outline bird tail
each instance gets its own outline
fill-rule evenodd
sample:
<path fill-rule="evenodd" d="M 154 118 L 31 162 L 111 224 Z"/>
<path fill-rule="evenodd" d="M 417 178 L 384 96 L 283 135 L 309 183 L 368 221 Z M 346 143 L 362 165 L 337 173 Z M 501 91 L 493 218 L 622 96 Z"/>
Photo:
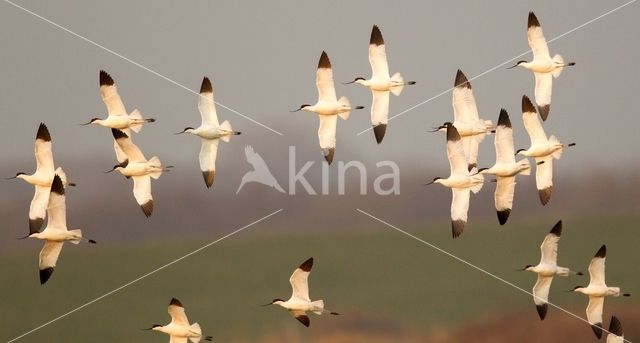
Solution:
<path fill-rule="evenodd" d="M 70 230 L 70 233 L 74 234 L 77 238 L 73 240 L 69 241 L 73 244 L 77 244 L 76 245 L 80 243 L 82 239 L 82 233 L 80 229 L 75 229 L 77 230 Z"/>
<path fill-rule="evenodd" d="M 398 83 L 398 86 L 393 86 L 390 90 L 395 96 L 399 96 L 401 93 L 403 89 L 405 84 L 402 75 L 398 72 L 396 72 L 391 78 L 391 80 Z"/>
<path fill-rule="evenodd" d="M 346 96 L 342 96 L 338 101 L 342 108 L 343 106 L 346 107 L 351 108 L 351 105 L 349 100 Z M 343 120 L 347 120 L 349 118 L 350 112 L 351 111 L 346 111 L 348 112 L 343 112 L 339 114 L 338 114 Z"/>
<path fill-rule="evenodd" d="M 198 343 L 201 341 L 202 337 L 202 332 L 200 327 L 198 323 L 195 323 L 190 326 L 190 331 L 198 335 L 195 337 L 189 337 L 190 341 L 194 343 Z"/>
<path fill-rule="evenodd" d="M 555 145 L 561 145 L 560 141 L 553 135 L 549 137 L 549 140 L 550 144 Z M 553 153 L 552 156 L 555 159 L 559 159 L 561 158 L 563 149 L 561 148 L 560 148 Z"/>
<path fill-rule="evenodd" d="M 530 162 L 528 158 L 525 158 L 517 162 L 518 165 L 522 167 L 526 166 L 529 168 L 523 169 L 523 171 L 519 174 L 525 175 L 527 176 L 531 174 Z"/>
<path fill-rule="evenodd" d="M 157 156 L 154 156 L 147 162 L 154 167 L 154 171 L 149 174 L 153 179 L 159 179 L 163 171 L 162 164 L 160 160 Z"/>
<path fill-rule="evenodd" d="M 318 315 L 320 315 L 323 313 L 324 309 L 324 301 L 322 300 L 318 300 L 313 302 L 312 301 L 313 308 L 312 312 L 313 312 Z"/>
<path fill-rule="evenodd" d="M 472 179 L 478 183 L 471 187 L 471 191 L 475 194 L 479 192 L 482 189 L 484 181 L 484 174 L 477 173 L 477 168 L 474 167 L 470 172 L 472 174 L 476 174 L 471 176 Z"/>
<path fill-rule="evenodd" d="M 130 119 L 135 121 L 135 123 L 129 127 L 135 132 L 138 133 L 142 130 L 142 125 L 144 122 L 143 118 L 139 110 L 135 109 L 129 115 Z"/>
<path fill-rule="evenodd" d="M 233 132 L 234 135 L 235 133 L 232 128 L 231 125 L 228 120 L 226 120 L 221 124 L 220 128 L 225 131 Z M 229 142 L 230 140 L 230 135 L 225 135 L 220 138 L 225 142 Z"/>
<path fill-rule="evenodd" d="M 564 65 L 565 63 L 563 58 L 560 54 L 556 54 L 553 58 L 553 61 L 559 64 Z M 552 75 L 554 78 L 558 78 L 562 72 L 564 67 L 559 67 L 552 71 Z"/>
<path fill-rule="evenodd" d="M 571 272 L 569 268 L 562 267 L 558 266 L 557 268 L 556 275 L 561 276 L 569 276 Z"/>

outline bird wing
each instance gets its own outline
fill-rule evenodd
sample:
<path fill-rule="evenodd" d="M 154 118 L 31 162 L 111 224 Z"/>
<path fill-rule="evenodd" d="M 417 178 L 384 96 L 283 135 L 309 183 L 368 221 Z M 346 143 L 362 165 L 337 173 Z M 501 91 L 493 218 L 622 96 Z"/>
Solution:
<path fill-rule="evenodd" d="M 175 324 L 183 326 L 189 326 L 189 323 L 187 317 L 185 313 L 184 307 L 180 306 L 172 301 L 172 302 L 168 307 L 168 312 L 171 318 L 171 324 Z"/>
<path fill-rule="evenodd" d="M 40 225 L 44 219 L 46 215 L 46 211 L 48 206 L 49 200 L 50 187 L 35 185 L 35 190 L 34 195 L 31 202 L 29 212 L 29 217 L 31 221 L 39 221 Z M 40 227 L 35 228 L 30 228 L 30 234 L 39 231 Z"/>
<path fill-rule="evenodd" d="M 590 284 L 599 285 L 605 285 L 605 263 L 606 257 L 593 257 L 589 265 L 588 269 L 590 276 Z"/>
<path fill-rule="evenodd" d="M 217 155 L 218 145 L 219 140 L 217 139 L 212 140 L 208 139 L 201 139 L 201 149 L 199 155 L 199 159 L 200 167 L 201 171 L 206 172 L 208 171 L 215 172 L 215 164 Z"/>
<path fill-rule="evenodd" d="M 496 152 L 496 159 L 498 163 L 502 163 L 511 164 L 515 163 L 515 156 L 513 134 L 513 130 L 511 126 L 511 123 L 505 110 L 505 118 L 501 113 L 496 130 L 494 143 Z"/>
<path fill-rule="evenodd" d="M 457 174 L 468 175 L 468 170 L 467 159 L 465 158 L 465 154 L 463 144 L 455 126 L 451 125 L 447 130 L 447 155 L 449 162 L 450 166 L 451 174 Z"/>
<path fill-rule="evenodd" d="M 544 276 L 538 275 L 537 281 L 533 288 L 534 302 L 537 305 L 542 305 L 548 303 L 548 296 L 553 277 Z"/>
<path fill-rule="evenodd" d="M 538 20 L 534 13 L 530 11 L 528 21 L 528 28 L 527 33 L 528 43 L 530 47 L 533 52 L 534 59 L 550 59 L 549 51 L 545 37 L 544 37 L 542 29 Z"/>
<path fill-rule="evenodd" d="M 151 179 L 149 175 L 145 175 L 141 176 L 133 176 L 134 185 L 133 192 L 135 198 L 138 204 L 142 206 L 149 202 L 153 200 L 151 192 Z"/>
<path fill-rule="evenodd" d="M 389 104 L 390 91 L 380 91 L 372 90 L 372 97 L 371 118 L 371 122 L 373 126 L 381 124 L 388 124 Z"/>
<path fill-rule="evenodd" d="M 123 151 L 127 158 L 130 162 L 146 162 L 146 159 L 143 154 L 141 150 L 133 143 L 129 135 L 122 131 L 117 129 L 112 129 L 112 133 L 119 147 Z"/>
<path fill-rule="evenodd" d="M 545 106 L 551 104 L 552 84 L 552 73 L 534 73 L 535 79 L 535 99 L 538 106 Z"/>
<path fill-rule="evenodd" d="M 67 231 L 66 222 L 66 210 L 64 188 L 61 178 L 55 174 L 49 194 L 47 211 L 48 221 L 46 230 L 48 229 L 63 230 Z"/>
<path fill-rule="evenodd" d="M 535 158 L 537 164 L 536 167 L 536 185 L 539 192 L 545 192 L 550 191 L 553 185 L 552 177 L 553 171 L 553 160 L 552 156 L 547 156 L 542 158 Z"/>
<path fill-rule="evenodd" d="M 454 122 L 460 122 L 475 123 L 480 120 L 475 99 L 473 93 L 471 86 L 466 77 L 459 69 L 456 78 L 455 85 L 452 92 L 452 100 L 454 112 Z"/>
<path fill-rule="evenodd" d="M 37 166 L 36 173 L 43 172 L 50 173 L 54 173 L 54 163 L 53 159 L 52 150 L 51 138 L 47 127 L 41 123 L 37 133 L 34 150 Z"/>
<path fill-rule="evenodd" d="M 470 192 L 470 188 L 452 188 L 453 198 L 452 196 L 451 211 L 451 219 L 454 221 L 458 220 L 467 221 L 467 214 L 469 206 Z"/>
<path fill-rule="evenodd" d="M 304 325 L 304 326 L 309 327 L 310 323 L 310 320 L 305 311 L 295 310 L 290 311 L 290 312 L 298 321 Z"/>
<path fill-rule="evenodd" d="M 49 241 L 45 241 L 45 243 L 39 255 L 39 269 L 44 270 L 50 268 L 55 268 L 57 260 L 61 251 L 63 244 L 62 242 Z"/>
<path fill-rule="evenodd" d="M 589 302 L 586 311 L 588 321 L 592 324 L 602 324 L 603 320 L 602 313 L 603 313 L 604 297 L 589 296 Z"/>
<path fill-rule="evenodd" d="M 557 235 L 552 233 L 548 233 L 545 237 L 540 247 L 541 253 L 541 263 L 544 263 L 552 265 L 557 265 L 557 259 L 558 243 L 561 238 Z"/>
<path fill-rule="evenodd" d="M 219 126 L 219 122 L 217 116 L 213 94 L 213 90 L 212 85 L 210 81 L 207 77 L 204 77 L 201 85 L 200 94 L 198 101 L 198 108 L 201 115 L 202 121 L 202 126 Z"/>
<path fill-rule="evenodd" d="M 111 77 L 108 73 L 104 71 L 100 71 L 100 91 L 102 100 L 106 106 L 108 114 L 116 116 L 127 115 L 125 107 L 117 91 L 116 85 Z"/>
<path fill-rule="evenodd" d="M 308 283 L 308 279 L 313 263 L 313 258 L 309 258 L 297 268 L 295 270 L 292 274 L 289 280 L 292 287 L 292 298 L 304 301 L 310 302 L 309 293 Z"/>
<path fill-rule="evenodd" d="M 318 115 L 319 119 L 319 127 L 318 134 L 320 147 L 323 149 L 335 148 L 336 144 L 336 130 L 337 120 L 338 116 L 334 115 Z"/>
<path fill-rule="evenodd" d="M 624 337 L 622 325 L 618 318 L 616 316 L 612 316 L 609 328 L 609 333 L 607 337 L 606 343 L 623 343 L 624 341 Z"/>
<path fill-rule="evenodd" d="M 525 128 L 531 140 L 532 145 L 537 144 L 543 144 L 547 142 L 547 137 L 542 126 L 537 113 L 535 111 L 531 112 L 523 112 L 523 120 Z"/>
<path fill-rule="evenodd" d="M 497 211 L 501 211 L 510 210 L 512 207 L 515 188 L 515 176 L 507 177 L 503 177 L 497 176 L 497 182 L 496 189 L 494 194 L 495 206 Z"/>
<path fill-rule="evenodd" d="M 320 58 L 316 74 L 316 84 L 318 92 L 318 97 L 319 101 L 333 102 L 337 102 L 337 98 L 335 90 L 333 75 L 331 64 L 326 52 L 323 52 Z"/>
<path fill-rule="evenodd" d="M 374 25 L 371 35 L 370 39 L 369 52 L 369 60 L 372 70 L 372 79 L 378 78 L 389 79 L 389 71 L 386 53 L 385 46 L 382 34 L 378 27 Z"/>
<path fill-rule="evenodd" d="M 468 166 L 467 170 L 471 169 L 477 165 L 477 161 L 479 145 L 479 141 L 477 136 L 465 136 L 461 138 L 463 145 L 464 153 L 466 162 Z"/>

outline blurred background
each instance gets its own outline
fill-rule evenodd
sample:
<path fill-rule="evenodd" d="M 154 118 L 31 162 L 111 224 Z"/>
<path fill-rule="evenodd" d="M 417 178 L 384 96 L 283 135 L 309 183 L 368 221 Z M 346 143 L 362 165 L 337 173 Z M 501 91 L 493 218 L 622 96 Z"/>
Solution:
<path fill-rule="evenodd" d="M 640 183 L 636 96 L 640 51 L 634 43 L 637 37 L 638 4 L 632 4 L 549 44 L 551 53 L 577 63 L 555 80 L 550 115 L 543 128 L 564 142 L 577 142 L 554 165 L 554 194 L 546 208 L 539 204 L 534 177 L 519 177 L 512 214 L 507 225 L 499 227 L 493 205 L 493 183 L 472 198 L 465 234 L 455 241 L 450 238 L 450 189 L 422 184 L 449 171 L 442 134 L 426 132 L 453 117 L 449 92 L 391 121 L 382 145 L 377 145 L 369 126 L 370 91 L 362 86 L 339 84 L 370 73 L 367 50 L 371 26 L 377 23 L 384 35 L 391 74 L 397 71 L 417 83 L 391 99 L 390 116 L 399 113 L 452 87 L 457 68 L 471 78 L 526 51 L 526 13 L 535 10 L 548 41 L 625 3 L 568 1 L 410 2 L 359 1 L 311 3 L 292 1 L 251 2 L 171 1 L 144 2 L 22 1 L 18 4 L 197 92 L 204 75 L 212 79 L 216 100 L 283 134 L 279 135 L 218 106 L 218 117 L 244 133 L 219 146 L 215 185 L 206 190 L 198 164 L 199 138 L 172 134 L 200 123 L 196 95 L 7 3 L 0 4 L 0 43 L 4 51 L 0 65 L 0 177 L 34 171 L 33 143 L 39 122 L 46 123 L 52 135 L 55 161 L 78 186 L 67 191 L 67 224 L 99 242 L 98 246 L 65 246 L 52 280 L 40 287 L 37 279 L 37 255 L 42 242 L 14 239 L 25 235 L 33 187 L 19 180 L 0 181 L 0 271 L 1 340 L 8 340 L 279 209 L 283 211 L 207 249 L 33 333 L 20 341 L 101 342 L 117 341 L 162 342 L 166 337 L 138 329 L 168 322 L 166 307 L 172 296 L 182 300 L 188 316 L 219 342 L 352 342 L 356 341 L 435 342 L 558 342 L 594 340 L 588 325 L 551 307 L 544 323 L 538 319 L 531 297 L 470 268 L 356 211 L 362 209 L 528 290 L 535 284 L 535 274 L 515 271 L 539 260 L 539 244 L 558 219 L 565 221 L 558 264 L 584 271 L 600 244 L 608 244 L 607 282 L 635 294 L 640 286 L 637 248 Z M 248 183 L 236 194 L 242 175 L 251 169 L 243 152 L 249 144 L 262 156 L 283 188 L 291 193 L 289 147 L 295 147 L 295 172 L 308 162 L 314 162 L 305 176 L 317 193 L 322 193 L 322 157 L 317 141 L 317 121 L 314 114 L 288 111 L 316 100 L 315 67 L 323 49 L 332 61 L 338 96 L 347 95 L 353 104 L 367 106 L 338 124 L 336 156 L 329 170 L 329 194 L 308 195 L 299 183 L 293 196 L 257 183 Z M 152 183 L 155 207 L 152 218 L 145 218 L 133 198 L 131 181 L 116 173 L 103 174 L 116 163 L 109 129 L 78 125 L 106 114 L 98 90 L 98 70 L 109 71 L 127 108 L 157 119 L 132 138 L 148 158 L 155 155 L 175 169 Z M 481 117 L 496 122 L 500 107 L 510 112 L 517 148 L 528 148 L 529 140 L 522 124 L 520 103 L 523 93 L 533 97 L 534 77 L 523 69 L 505 70 L 512 63 L 471 81 Z M 343 314 L 338 317 L 311 316 L 311 327 L 306 329 L 281 309 L 258 307 L 274 298 L 290 296 L 288 277 L 295 267 L 311 255 L 317 261 L 310 279 L 312 299 L 324 299 L 327 307 Z M 638 296 L 605 300 L 605 327 L 613 314 L 620 318 L 630 341 L 639 336 L 640 313 Z M 555 278 L 550 295 L 551 301 L 583 317 L 588 298 L 565 291 L 588 283 L 588 277 Z M 400 169 L 400 195 L 379 196 L 373 192 L 374 179 L 390 171 L 376 166 L 379 161 L 394 161 Z M 347 171 L 346 195 L 338 195 L 338 163 L 360 160 L 366 167 L 367 194 L 359 194 L 360 178 L 354 169 Z M 496 159 L 491 135 L 480 145 L 479 166 L 491 166 Z"/>

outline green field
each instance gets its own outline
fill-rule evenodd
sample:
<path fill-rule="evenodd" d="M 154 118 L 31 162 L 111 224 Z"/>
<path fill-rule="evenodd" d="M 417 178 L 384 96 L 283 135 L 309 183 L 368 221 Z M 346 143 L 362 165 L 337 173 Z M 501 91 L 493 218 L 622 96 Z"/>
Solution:
<path fill-rule="evenodd" d="M 165 309 L 172 296 L 183 301 L 190 320 L 199 322 L 207 334 L 213 335 L 217 342 L 255 342 L 268 336 L 273 341 L 329 341 L 328 336 L 340 332 L 348 332 L 355 342 L 362 335 L 409 337 L 454 331 L 516 313 L 542 331 L 531 297 L 379 223 L 363 217 L 362 227 L 328 232 L 305 232 L 304 226 L 296 233 L 269 233 L 268 223 L 257 225 L 141 280 L 23 338 L 22 342 L 167 342 L 163 334 L 139 330 L 156 323 L 163 324 L 169 320 Z M 180 241 L 151 241 L 145 244 L 118 245 L 102 242 L 95 246 L 65 246 L 55 273 L 45 287 L 38 284 L 36 262 L 40 242 L 15 241 L 20 248 L 0 253 L 0 269 L 2 273 L 0 308 L 1 313 L 0 340 L 6 341 L 127 283 L 232 231 L 216 228 L 209 236 Z M 500 228 L 492 222 L 470 224 L 461 239 L 452 241 L 446 221 L 427 226 L 402 228 L 527 290 L 532 287 L 536 275 L 515 270 L 539 260 L 539 244 L 554 222 L 513 218 L 507 226 Z M 637 217 L 617 216 L 592 218 L 565 218 L 558 264 L 585 271 L 589 260 L 603 242 L 608 245 L 607 282 L 632 293 L 639 289 Z M 303 328 L 281 308 L 258 306 L 278 297 L 286 299 L 290 294 L 288 278 L 293 269 L 310 255 L 316 258 L 310 282 L 312 300 L 325 299 L 326 307 L 343 314 L 337 317 L 311 315 L 311 329 Z M 564 292 L 578 285 L 587 285 L 588 277 L 555 278 L 550 295 L 551 301 L 584 316 L 585 296 Z M 607 299 L 605 306 L 606 323 L 613 311 L 639 307 L 638 297 Z M 561 319 L 570 326 L 565 330 L 591 331 L 584 324 L 550 307 L 546 324 Z"/>

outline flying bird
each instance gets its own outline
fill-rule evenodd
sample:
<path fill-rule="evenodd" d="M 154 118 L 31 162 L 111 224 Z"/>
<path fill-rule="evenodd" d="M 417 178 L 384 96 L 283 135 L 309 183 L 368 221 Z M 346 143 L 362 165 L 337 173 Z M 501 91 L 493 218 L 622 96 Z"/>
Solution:
<path fill-rule="evenodd" d="M 483 174 L 479 174 L 475 169 L 468 171 L 467 161 L 465 157 L 461 137 L 456 128 L 452 123 L 448 122 L 443 125 L 446 127 L 447 147 L 447 156 L 449 161 L 451 173 L 448 178 L 437 177 L 427 184 L 440 184 L 451 189 L 453 193 L 451 207 L 452 233 L 454 239 L 462 234 L 467 221 L 467 214 L 469 206 L 470 192 L 477 193 L 481 190 L 484 180 Z"/>
<path fill-rule="evenodd" d="M 470 83 L 462 71 L 458 70 L 456 74 L 452 96 L 452 101 L 454 113 L 454 120 L 453 124 L 461 137 L 464 150 L 465 157 L 467 161 L 469 171 L 477 166 L 478 147 L 481 141 L 494 129 L 492 121 L 479 118 L 478 111 L 472 88 Z M 446 131 L 446 126 L 444 124 L 433 131 Z"/>
<path fill-rule="evenodd" d="M 536 185 L 538 190 L 539 198 L 542 204 L 545 205 L 549 202 L 553 188 L 552 176 L 553 172 L 553 160 L 561 158 L 564 145 L 553 135 L 548 138 L 545 133 L 537 114 L 535 108 L 528 97 L 525 94 L 522 99 L 522 104 L 523 120 L 525 128 L 530 138 L 531 142 L 529 149 L 519 149 L 516 153 L 526 157 L 533 157 L 536 162 Z M 576 143 L 571 143 L 566 146 L 572 147 Z"/>
<path fill-rule="evenodd" d="M 530 163 L 526 158 L 516 162 L 515 158 L 512 126 L 506 109 L 501 109 L 496 130 L 495 137 L 496 163 L 490 168 L 480 168 L 479 172 L 485 174 L 492 174 L 496 176 L 497 180 L 497 184 L 494 196 L 495 207 L 497 211 L 497 215 L 500 225 L 504 225 L 509 217 L 512 208 L 515 189 L 515 178 L 517 174 L 530 175 Z"/>
<path fill-rule="evenodd" d="M 383 36 L 378 26 L 374 25 L 371 33 L 369 45 L 369 60 L 372 71 L 372 76 L 368 80 L 362 77 L 357 77 L 352 81 L 346 84 L 357 83 L 372 89 L 371 121 L 375 137 L 377 143 L 380 144 L 383 140 L 388 122 L 389 106 L 389 92 L 392 92 L 396 97 L 400 95 L 405 85 L 412 85 L 416 83 L 415 81 L 404 81 L 402 75 L 398 72 L 390 76 Z"/>
<path fill-rule="evenodd" d="M 29 211 L 29 226 L 30 232 L 36 232 L 40 230 L 43 225 L 49 199 L 49 194 L 55 173 L 61 178 L 63 185 L 67 186 L 67 180 L 66 175 L 61 167 L 55 168 L 53 159 L 51 137 L 47 127 L 44 123 L 41 123 L 36 134 L 35 146 L 36 170 L 33 174 L 29 175 L 23 172 L 19 172 L 13 177 L 8 179 L 21 179 L 35 187 L 34 197 L 32 199 Z M 69 186 L 76 186 L 70 182 Z"/>
<path fill-rule="evenodd" d="M 605 282 L 605 272 L 606 246 L 602 245 L 593 258 L 592 258 L 588 268 L 590 276 L 590 282 L 587 287 L 581 286 L 577 286 L 572 290 L 589 296 L 589 302 L 586 310 L 587 318 L 596 336 L 600 339 L 602 336 L 602 328 L 603 318 L 602 316 L 605 296 L 612 296 L 617 297 L 621 295 L 627 297 L 631 295 L 627 293 L 621 293 L 620 287 L 608 287 Z"/>
<path fill-rule="evenodd" d="M 122 101 L 119 95 L 114 81 L 110 75 L 104 70 L 100 70 L 99 76 L 100 92 L 102 100 L 106 106 L 108 115 L 106 119 L 93 118 L 87 123 L 82 125 L 96 124 L 109 128 L 122 130 L 125 134 L 130 135 L 130 129 L 137 133 L 141 130 L 144 123 L 156 121 L 152 118 L 143 118 L 137 109 L 128 114 Z M 114 141 L 114 147 L 118 162 L 123 163 L 126 159 L 126 155 L 120 148 L 118 144 Z"/>
<path fill-rule="evenodd" d="M 324 307 L 324 300 L 311 301 L 309 295 L 308 279 L 313 263 L 313 258 L 310 258 L 304 262 L 294 271 L 289 280 L 292 287 L 292 294 L 289 300 L 285 301 L 281 299 L 275 299 L 271 302 L 262 306 L 278 305 L 286 309 L 301 323 L 308 328 L 310 324 L 310 320 L 306 313 L 310 311 L 318 315 L 320 315 L 325 312 L 334 315 L 338 315 L 338 313 L 326 310 Z"/>
<path fill-rule="evenodd" d="M 219 124 L 215 107 L 212 84 L 208 78 L 204 77 L 201 86 L 198 104 L 198 108 L 202 119 L 201 124 L 198 128 L 188 127 L 177 134 L 188 133 L 201 137 L 201 148 L 199 158 L 200 167 L 207 188 L 210 188 L 213 184 L 215 176 L 215 167 L 219 138 L 228 143 L 231 135 L 240 135 L 241 132 L 233 131 L 229 122 L 225 121 L 221 124 Z"/>
<path fill-rule="evenodd" d="M 84 238 L 80 229 L 72 230 L 67 230 L 66 215 L 65 190 L 61 177 L 56 174 L 53 178 L 50 189 L 48 202 L 47 213 L 48 220 L 46 228 L 42 231 L 30 229 L 29 235 L 23 238 L 36 238 L 46 241 L 39 255 L 39 271 L 40 283 L 43 284 L 47 282 L 51 276 L 54 270 L 64 242 L 70 242 L 74 244 L 78 244 L 82 241 L 95 244 L 94 240 Z"/>
<path fill-rule="evenodd" d="M 332 67 L 328 56 L 324 50 L 320 57 L 316 73 L 316 84 L 318 92 L 318 101 L 315 105 L 304 104 L 292 112 L 302 111 L 315 112 L 319 118 L 319 127 L 318 134 L 320 146 L 326 161 L 330 164 L 333 159 L 336 146 L 336 134 L 337 116 L 340 116 L 344 120 L 348 119 L 350 112 L 354 109 L 363 109 L 363 106 L 357 106 L 353 109 L 348 99 L 344 96 L 339 99 L 337 99 L 334 83 Z"/>
<path fill-rule="evenodd" d="M 171 322 L 166 325 L 154 324 L 149 330 L 159 331 L 168 334 L 170 337 L 170 343 L 187 343 L 189 339 L 192 343 L 198 343 L 202 340 L 211 341 L 213 340 L 212 336 L 203 336 L 201 328 L 198 323 L 190 324 L 185 313 L 185 310 L 181 302 L 177 298 L 172 298 L 168 308 L 168 312 L 171 318 Z"/>
<path fill-rule="evenodd" d="M 544 320 L 548 309 L 548 297 L 551 284 L 554 276 L 568 276 L 572 273 L 578 275 L 582 275 L 582 272 L 572 272 L 569 268 L 557 266 L 557 260 L 558 244 L 562 231 L 562 222 L 560 219 L 546 236 L 540 247 L 541 253 L 541 257 L 540 262 L 536 265 L 527 265 L 523 270 L 534 272 L 538 275 L 536 283 L 533 288 L 533 297 L 540 320 Z"/>
<path fill-rule="evenodd" d="M 606 343 L 623 343 L 624 341 L 623 329 L 621 323 L 617 317 L 616 316 L 612 316 L 609 328 L 609 333 L 607 337 Z"/>
<path fill-rule="evenodd" d="M 522 60 L 517 62 L 514 66 L 510 67 L 509 69 L 519 66 L 526 68 L 534 73 L 535 81 L 535 97 L 541 117 L 545 122 L 549 114 L 551 99 L 553 78 L 559 77 L 564 67 L 575 65 L 575 62 L 565 63 L 562 57 L 558 54 L 551 58 L 545 37 L 539 22 L 537 18 L 533 12 L 529 12 L 527 36 L 529 45 L 533 53 L 533 60 L 530 62 Z"/>
<path fill-rule="evenodd" d="M 151 192 L 151 178 L 158 179 L 164 171 L 168 171 L 173 166 L 163 166 L 159 158 L 155 156 L 147 161 L 142 152 L 123 131 L 116 129 L 112 129 L 112 133 L 115 140 L 124 153 L 126 157 L 125 161 L 114 166 L 109 172 L 116 170 L 128 178 L 133 178 L 134 185 L 133 190 L 134 197 L 141 208 L 146 217 L 150 217 L 153 210 L 153 200 Z"/>
<path fill-rule="evenodd" d="M 257 153 L 254 150 L 251 146 L 245 146 L 245 154 L 247 161 L 253 168 L 253 170 L 248 172 L 243 176 L 240 184 L 236 192 L 237 195 L 244 185 L 249 182 L 257 182 L 274 188 L 281 193 L 286 193 L 284 191 L 270 171 L 263 158 Z"/>

